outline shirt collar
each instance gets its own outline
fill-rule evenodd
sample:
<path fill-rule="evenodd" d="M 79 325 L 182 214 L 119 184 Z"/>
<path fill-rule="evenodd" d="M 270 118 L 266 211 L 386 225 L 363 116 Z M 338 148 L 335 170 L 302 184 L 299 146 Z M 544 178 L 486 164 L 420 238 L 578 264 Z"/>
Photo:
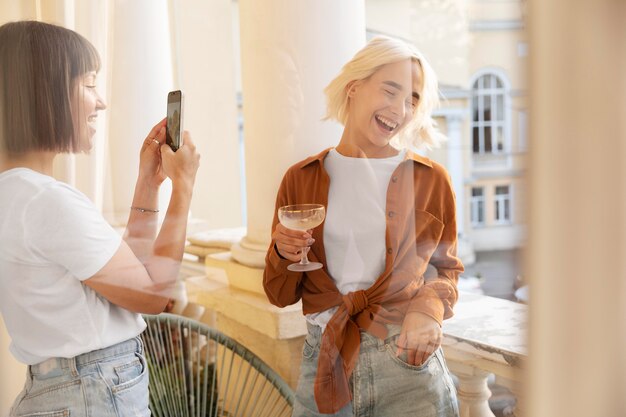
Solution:
<path fill-rule="evenodd" d="M 403 162 L 407 160 L 411 160 L 415 162 L 426 166 L 432 168 L 432 163 L 430 159 L 426 157 L 420 155 L 407 149 L 405 155 Z M 318 161 L 322 163 L 324 159 L 333 147 L 331 147 L 324 150 L 318 154 L 310 157 L 299 163 L 298 166 L 300 168 L 304 168 L 314 162 Z"/>

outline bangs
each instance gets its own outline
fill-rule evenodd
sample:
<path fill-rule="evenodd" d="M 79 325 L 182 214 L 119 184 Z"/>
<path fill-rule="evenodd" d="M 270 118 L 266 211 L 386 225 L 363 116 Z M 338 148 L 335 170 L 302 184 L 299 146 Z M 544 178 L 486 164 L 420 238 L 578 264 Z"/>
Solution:
<path fill-rule="evenodd" d="M 95 72 L 99 72 L 101 65 L 100 57 L 94 46 L 82 36 L 74 32 L 70 32 L 72 36 L 68 39 L 67 48 L 68 61 L 70 62 L 70 77 L 73 79 L 84 74 L 92 71 Z"/>

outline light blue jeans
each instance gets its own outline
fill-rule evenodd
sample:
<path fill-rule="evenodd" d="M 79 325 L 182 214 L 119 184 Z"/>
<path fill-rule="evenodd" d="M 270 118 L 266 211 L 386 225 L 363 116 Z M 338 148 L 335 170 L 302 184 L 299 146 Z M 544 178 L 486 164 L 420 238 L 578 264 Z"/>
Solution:
<path fill-rule="evenodd" d="M 437 417 L 459 417 L 455 388 L 440 348 L 433 353 L 424 364 L 417 366 L 409 365 L 406 361 L 406 356 L 395 357 L 400 326 L 389 326 L 389 337 L 384 341 L 362 331 L 359 358 L 350 380 L 353 397 L 352 401 L 332 417 L 398 417 L 402 416 Z M 308 323 L 308 333 L 304 344 L 300 378 L 299 378 L 292 417 L 306 417 L 329 416 L 328 414 L 320 414 L 314 400 L 313 388 L 317 367 L 322 328 Z"/>
<path fill-rule="evenodd" d="M 9 416 L 32 417 L 149 417 L 148 371 L 143 352 L 143 346 L 141 339 L 137 337 L 103 349 L 83 354 L 73 358 L 53 358 L 28 367 L 26 385 L 16 400 Z"/>

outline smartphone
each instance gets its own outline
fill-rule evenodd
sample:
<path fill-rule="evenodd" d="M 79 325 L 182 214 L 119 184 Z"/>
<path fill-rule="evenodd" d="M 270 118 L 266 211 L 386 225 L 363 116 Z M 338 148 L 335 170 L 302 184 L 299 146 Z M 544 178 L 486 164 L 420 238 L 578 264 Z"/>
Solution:
<path fill-rule="evenodd" d="M 166 140 L 166 143 L 170 146 L 173 151 L 177 151 L 183 144 L 183 139 L 182 135 L 183 129 L 183 117 L 184 97 L 182 91 L 176 90 L 168 93 L 167 102 Z"/>

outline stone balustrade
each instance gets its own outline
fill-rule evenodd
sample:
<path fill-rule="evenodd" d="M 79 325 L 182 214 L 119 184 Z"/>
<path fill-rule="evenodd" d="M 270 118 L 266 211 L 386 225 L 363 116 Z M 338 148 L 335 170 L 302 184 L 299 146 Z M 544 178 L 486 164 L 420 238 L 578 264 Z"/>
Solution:
<path fill-rule="evenodd" d="M 444 322 L 444 335 L 443 346 L 447 362 L 451 371 L 458 379 L 458 395 L 461 417 L 485 417 L 494 415 L 487 404 L 491 394 L 487 382 L 490 375 L 494 375 L 496 383 L 505 387 L 515 394 L 517 400 L 514 415 L 519 417 L 523 415 L 521 398 L 522 394 L 520 386 L 521 370 L 526 358 L 526 319 L 527 309 L 525 305 L 502 299 L 468 293 L 461 293 L 455 309 L 455 316 Z"/>

